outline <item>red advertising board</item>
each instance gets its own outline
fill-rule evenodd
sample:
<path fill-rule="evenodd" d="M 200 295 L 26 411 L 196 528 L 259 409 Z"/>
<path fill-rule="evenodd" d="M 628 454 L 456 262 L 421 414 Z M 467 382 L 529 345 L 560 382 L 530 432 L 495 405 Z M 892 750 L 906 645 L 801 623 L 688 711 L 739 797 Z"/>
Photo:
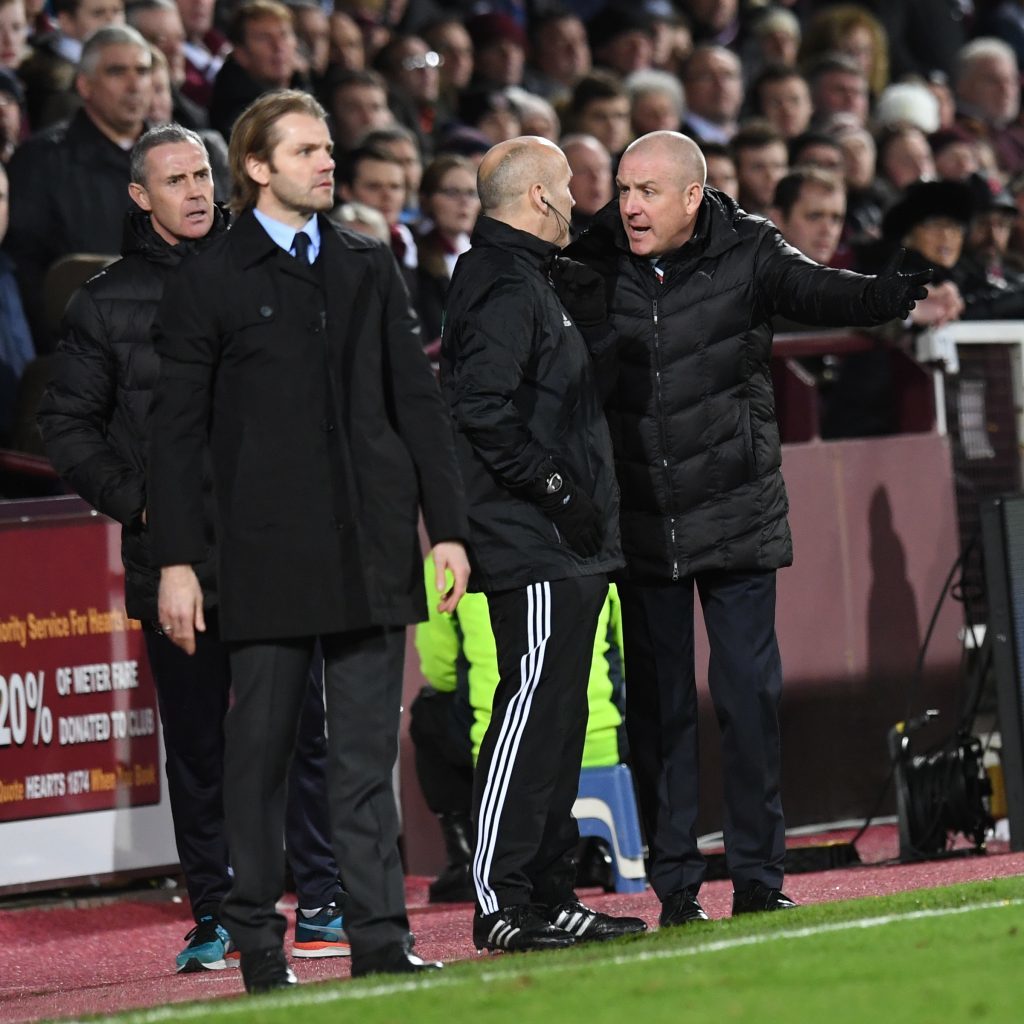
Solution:
<path fill-rule="evenodd" d="M 159 803 L 160 797 L 157 703 L 140 624 L 125 615 L 118 526 L 98 516 L 81 515 L 61 521 L 0 522 L 0 822 Z"/>

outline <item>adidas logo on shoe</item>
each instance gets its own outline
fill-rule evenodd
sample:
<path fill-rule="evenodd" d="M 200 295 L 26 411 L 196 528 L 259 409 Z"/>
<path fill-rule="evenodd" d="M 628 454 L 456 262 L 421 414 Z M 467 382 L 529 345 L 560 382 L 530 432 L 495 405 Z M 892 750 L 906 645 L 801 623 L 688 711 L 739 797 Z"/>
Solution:
<path fill-rule="evenodd" d="M 528 904 L 523 904 L 500 909 L 496 912 L 485 915 L 475 914 L 473 926 L 473 938 L 478 951 L 486 950 L 516 952 L 563 948 L 575 944 L 575 938 L 544 919 L 537 908 Z"/>
<path fill-rule="evenodd" d="M 571 900 L 549 910 L 549 919 L 551 923 L 575 937 L 576 941 L 602 941 L 641 933 L 647 931 L 647 925 L 642 919 L 631 917 L 614 917 L 592 909 L 578 900 Z"/>

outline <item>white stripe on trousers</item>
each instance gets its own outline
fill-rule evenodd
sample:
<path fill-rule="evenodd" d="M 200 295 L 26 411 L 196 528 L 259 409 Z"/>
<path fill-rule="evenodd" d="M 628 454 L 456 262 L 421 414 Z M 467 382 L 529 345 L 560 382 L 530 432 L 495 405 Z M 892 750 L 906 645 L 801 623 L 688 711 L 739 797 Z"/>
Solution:
<path fill-rule="evenodd" d="M 483 914 L 495 913 L 499 908 L 496 894 L 488 883 L 506 796 L 517 753 L 527 722 L 533 697 L 542 673 L 546 644 L 551 635 L 550 584 L 545 582 L 527 586 L 527 635 L 528 649 L 520 661 L 520 688 L 509 702 L 492 755 L 479 812 L 477 846 L 473 862 L 474 882 Z"/>

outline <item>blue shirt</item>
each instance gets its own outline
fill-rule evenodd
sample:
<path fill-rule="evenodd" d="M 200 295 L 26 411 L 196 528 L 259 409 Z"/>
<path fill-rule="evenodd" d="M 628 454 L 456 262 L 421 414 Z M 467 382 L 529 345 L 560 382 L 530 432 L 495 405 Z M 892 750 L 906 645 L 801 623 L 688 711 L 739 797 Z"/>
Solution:
<path fill-rule="evenodd" d="M 305 233 L 310 238 L 309 257 L 309 262 L 313 263 L 317 259 L 321 244 L 321 238 L 317 218 L 315 213 L 298 232 L 292 227 L 270 217 L 254 208 L 253 212 L 255 217 L 271 238 L 277 245 L 294 256 L 294 238 L 300 231 Z"/>

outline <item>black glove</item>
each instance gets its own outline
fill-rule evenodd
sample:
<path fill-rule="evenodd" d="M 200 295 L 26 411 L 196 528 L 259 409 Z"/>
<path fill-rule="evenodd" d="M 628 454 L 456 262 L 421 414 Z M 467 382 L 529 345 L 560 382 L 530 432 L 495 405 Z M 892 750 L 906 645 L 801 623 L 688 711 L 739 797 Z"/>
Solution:
<path fill-rule="evenodd" d="M 899 272 L 907 251 L 901 248 L 893 254 L 879 273 L 867 286 L 864 296 L 867 309 L 878 324 L 894 319 L 904 320 L 914 307 L 917 300 L 927 298 L 926 284 L 932 280 L 933 273 L 930 269 L 911 274 L 903 274 Z"/>
<path fill-rule="evenodd" d="M 581 329 L 596 327 L 605 323 L 607 316 L 604 279 L 598 273 L 586 265 L 562 256 L 554 256 L 549 267 L 549 278 L 566 310 Z"/>
<path fill-rule="evenodd" d="M 600 513 L 588 495 L 577 487 L 569 477 L 550 463 L 545 466 L 541 476 L 531 490 L 531 498 L 553 522 L 561 535 L 575 552 L 585 558 L 594 557 L 601 549 L 603 534 L 603 525 Z"/>

